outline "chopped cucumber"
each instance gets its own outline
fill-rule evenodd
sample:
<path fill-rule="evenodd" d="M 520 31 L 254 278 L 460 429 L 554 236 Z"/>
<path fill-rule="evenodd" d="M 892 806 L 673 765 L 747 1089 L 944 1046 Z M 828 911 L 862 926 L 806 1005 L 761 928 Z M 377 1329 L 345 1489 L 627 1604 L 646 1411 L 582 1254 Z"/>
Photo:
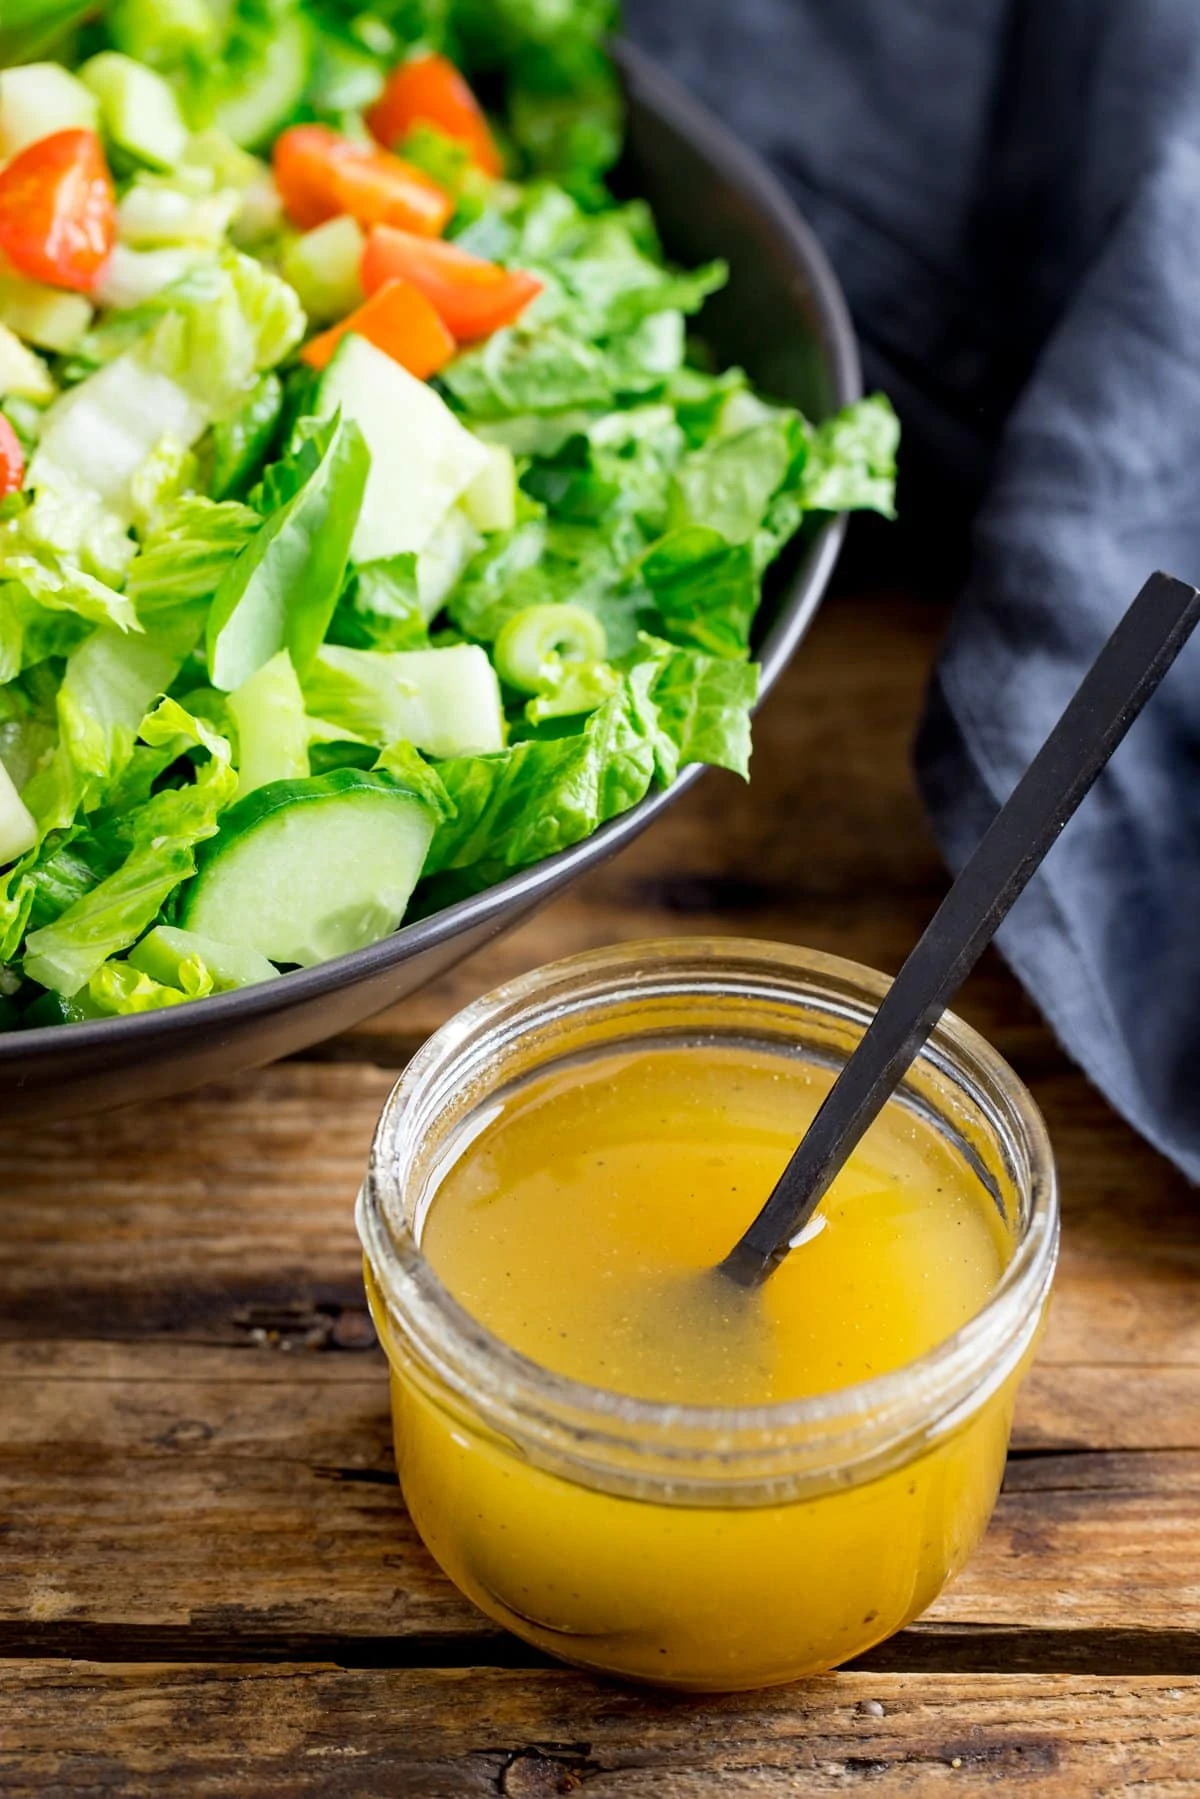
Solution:
<path fill-rule="evenodd" d="M 101 306 L 127 309 L 140 306 L 180 280 L 194 267 L 201 253 L 196 249 L 178 246 L 147 250 L 136 250 L 123 243 L 116 243 L 93 291 Z"/>
<path fill-rule="evenodd" d="M 104 51 L 92 57 L 80 68 L 80 78 L 99 100 L 102 124 L 113 143 L 137 161 L 154 169 L 169 170 L 179 164 L 189 137 L 173 91 L 163 78 L 141 63 L 116 51 Z"/>
<path fill-rule="evenodd" d="M 93 315 L 93 309 L 83 295 L 56 289 L 24 278 L 6 267 L 0 271 L 0 321 L 23 339 L 47 350 L 64 353 L 74 350 L 87 330 Z"/>
<path fill-rule="evenodd" d="M 199 868 L 183 899 L 183 926 L 238 948 L 255 950 L 273 962 L 311 966 L 378 941 L 399 925 L 427 855 L 435 824 L 433 811 L 423 800 L 382 776 L 344 767 L 323 777 L 271 783 L 236 803 L 223 817 L 219 833 L 198 852 Z"/>
<path fill-rule="evenodd" d="M 238 209 L 229 228 L 231 240 L 240 248 L 250 249 L 268 242 L 280 232 L 285 222 L 282 198 L 269 171 L 264 170 L 253 182 L 239 190 Z"/>
<path fill-rule="evenodd" d="M 483 539 L 460 507 L 455 506 L 448 511 L 417 559 L 417 579 L 418 601 L 423 615 L 427 622 L 434 617 L 450 594 L 467 565 L 482 546 Z"/>
<path fill-rule="evenodd" d="M 301 18 L 294 16 L 283 21 L 267 40 L 262 60 L 249 71 L 241 87 L 231 92 L 218 108 L 212 124 L 239 145 L 253 150 L 275 136 L 293 113 L 303 97 L 308 78 L 310 54 L 309 31 Z"/>
<path fill-rule="evenodd" d="M 268 959 L 253 949 L 240 948 L 173 926 L 155 926 L 129 953 L 127 960 L 137 970 L 166 985 L 181 986 L 182 965 L 190 960 L 200 961 L 212 978 L 214 991 L 226 991 L 278 977 L 278 971 Z"/>
<path fill-rule="evenodd" d="M 309 776 L 308 742 L 310 733 L 303 694 L 288 652 L 284 649 L 261 666 L 254 675 L 227 696 L 227 704 L 237 726 L 239 750 L 239 797 L 276 780 L 302 778 Z"/>
<path fill-rule="evenodd" d="M 327 324 L 344 317 L 362 303 L 364 297 L 359 272 L 365 240 L 362 230 L 350 215 L 341 215 L 305 233 L 291 243 L 283 256 L 280 272 L 296 291 L 311 324 Z"/>
<path fill-rule="evenodd" d="M 503 748 L 503 716 L 498 678 L 484 650 L 475 644 L 414 651 L 363 651 L 325 643 L 303 679 L 303 690 L 311 713 L 382 747 L 401 740 L 438 757 L 494 752 Z"/>
<path fill-rule="evenodd" d="M 7 864 L 23 854 L 37 843 L 39 834 L 36 822 L 22 800 L 4 763 L 0 760 L 0 865 Z"/>
<path fill-rule="evenodd" d="M 488 464 L 486 446 L 462 425 L 432 387 L 407 372 L 389 356 L 353 333 L 344 336 L 320 381 L 314 410 L 327 415 L 339 407 L 360 426 L 371 454 L 371 470 L 352 545 L 352 559 L 359 563 L 423 549 L 452 505 Z"/>
<path fill-rule="evenodd" d="M 506 444 L 487 444 L 489 461 L 464 492 L 460 504 L 468 520 L 480 531 L 487 533 L 513 530 L 516 519 L 517 476 L 513 451 Z"/>
<path fill-rule="evenodd" d="M 11 158 L 27 145 L 53 133 L 72 128 L 95 129 L 98 117 L 97 97 L 82 82 L 56 62 L 40 62 L 3 70 L 0 74 L 0 160 Z"/>
<path fill-rule="evenodd" d="M 0 399 L 14 396 L 43 404 L 52 399 L 57 391 L 55 383 L 44 361 L 22 342 L 7 326 L 0 324 Z"/>
<path fill-rule="evenodd" d="M 75 481 L 103 497 L 121 516 L 132 516 L 132 477 L 165 436 L 187 449 L 197 441 L 207 424 L 206 412 L 182 387 L 165 375 L 146 366 L 132 350 L 103 367 L 51 405 L 29 475 L 30 484 L 63 487 Z"/>

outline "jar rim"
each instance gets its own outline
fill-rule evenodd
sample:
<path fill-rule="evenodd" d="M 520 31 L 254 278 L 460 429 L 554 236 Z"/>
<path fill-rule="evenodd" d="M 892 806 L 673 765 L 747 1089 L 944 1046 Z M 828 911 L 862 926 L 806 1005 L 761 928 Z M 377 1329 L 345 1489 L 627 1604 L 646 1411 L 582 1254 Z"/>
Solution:
<path fill-rule="evenodd" d="M 726 1469 L 747 1436 L 778 1447 L 802 1435 L 819 1461 L 869 1420 L 881 1437 L 909 1436 L 936 1414 L 945 1429 L 964 1405 L 971 1411 L 1013 1371 L 1033 1338 L 1053 1273 L 1059 1236 L 1055 1167 L 1044 1120 L 1023 1082 L 982 1036 L 954 1013 L 946 1011 L 913 1064 L 952 1071 L 1019 1147 L 1025 1169 L 1023 1218 L 1009 1263 L 983 1307 L 949 1336 L 901 1367 L 828 1392 L 755 1406 L 710 1406 L 637 1398 L 558 1373 L 504 1341 L 468 1312 L 441 1281 L 400 1212 L 400 1141 L 420 1096 L 488 1028 L 544 1015 L 565 990 L 608 974 L 634 983 L 639 993 L 671 991 L 652 982 L 673 971 L 682 989 L 717 991 L 714 978 L 752 969 L 803 978 L 841 992 L 849 1013 L 871 1015 L 892 983 L 889 976 L 847 959 L 765 940 L 730 937 L 690 937 L 623 943 L 551 962 L 495 988 L 455 1014 L 418 1050 L 384 1105 L 355 1215 L 368 1266 L 391 1317 L 401 1319 L 442 1382 L 466 1403 L 496 1412 L 502 1425 L 544 1442 L 555 1434 L 616 1451 L 670 1438 L 669 1460 L 715 1457 Z"/>

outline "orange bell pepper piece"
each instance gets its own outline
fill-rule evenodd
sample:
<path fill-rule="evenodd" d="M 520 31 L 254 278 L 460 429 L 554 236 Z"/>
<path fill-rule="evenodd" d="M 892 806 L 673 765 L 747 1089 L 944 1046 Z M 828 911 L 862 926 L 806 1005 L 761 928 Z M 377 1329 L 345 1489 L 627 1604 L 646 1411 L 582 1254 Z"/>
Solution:
<path fill-rule="evenodd" d="M 308 342 L 300 353 L 303 360 L 317 370 L 325 368 L 342 338 L 349 332 L 362 336 L 419 378 L 426 379 L 448 362 L 456 350 L 455 341 L 429 300 L 412 284 L 398 278 L 388 281 L 348 317 Z"/>

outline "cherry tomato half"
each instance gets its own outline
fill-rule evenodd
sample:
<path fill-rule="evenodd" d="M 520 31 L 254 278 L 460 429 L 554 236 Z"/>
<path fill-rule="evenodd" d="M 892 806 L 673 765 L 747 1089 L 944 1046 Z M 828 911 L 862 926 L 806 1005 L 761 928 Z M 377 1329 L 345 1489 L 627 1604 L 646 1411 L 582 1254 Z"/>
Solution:
<path fill-rule="evenodd" d="M 274 174 L 286 211 L 294 223 L 307 230 L 345 212 L 366 227 L 380 223 L 393 224 L 426 236 L 438 236 L 453 212 L 453 201 L 421 171 L 385 150 L 356 144 L 323 125 L 295 125 L 281 134 L 273 151 Z"/>
<path fill-rule="evenodd" d="M 54 133 L 25 146 L 0 172 L 0 250 L 23 275 L 52 285 L 86 292 L 91 290 L 113 247 L 117 233 L 114 190 L 98 135 L 91 130 L 74 128 Z"/>
<path fill-rule="evenodd" d="M 371 230 L 360 265 L 363 290 L 370 295 L 389 279 L 402 278 L 420 290 L 433 305 L 455 338 L 464 342 L 480 338 L 511 322 L 542 291 L 543 282 L 529 271 L 505 269 L 444 240 L 424 238 L 383 224 Z"/>
<path fill-rule="evenodd" d="M 0 413 L 0 498 L 20 489 L 24 478 L 24 456 L 15 431 L 7 417 Z"/>
<path fill-rule="evenodd" d="M 416 124 L 425 123 L 467 145 L 477 166 L 490 176 L 499 176 L 503 170 L 502 159 L 485 117 L 469 85 L 447 57 L 426 53 L 407 60 L 392 71 L 380 96 L 366 114 L 366 122 L 373 135 L 388 148 L 396 147 Z"/>

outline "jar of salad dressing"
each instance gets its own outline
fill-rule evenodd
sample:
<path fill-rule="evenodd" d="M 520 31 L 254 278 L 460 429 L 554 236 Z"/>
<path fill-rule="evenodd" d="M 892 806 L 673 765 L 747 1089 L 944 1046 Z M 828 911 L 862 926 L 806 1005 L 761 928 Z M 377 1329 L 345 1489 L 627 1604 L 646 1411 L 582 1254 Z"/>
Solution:
<path fill-rule="evenodd" d="M 816 953 L 739 940 L 686 940 L 605 949 L 539 970 L 469 1006 L 427 1042 L 389 1098 L 357 1210 L 372 1311 L 389 1360 L 398 1465 L 405 1499 L 422 1538 L 445 1571 L 485 1613 L 544 1650 L 593 1669 L 695 1690 L 749 1688 L 829 1669 L 896 1631 L 928 1606 L 982 1536 L 1001 1480 L 1016 1389 L 1035 1343 L 1054 1268 L 1058 1230 L 1054 1170 L 1043 1124 L 1025 1088 L 979 1036 L 948 1014 L 782 1266 L 758 1293 L 744 1294 L 712 1270 L 762 1202 L 888 985 L 883 975 Z"/>

